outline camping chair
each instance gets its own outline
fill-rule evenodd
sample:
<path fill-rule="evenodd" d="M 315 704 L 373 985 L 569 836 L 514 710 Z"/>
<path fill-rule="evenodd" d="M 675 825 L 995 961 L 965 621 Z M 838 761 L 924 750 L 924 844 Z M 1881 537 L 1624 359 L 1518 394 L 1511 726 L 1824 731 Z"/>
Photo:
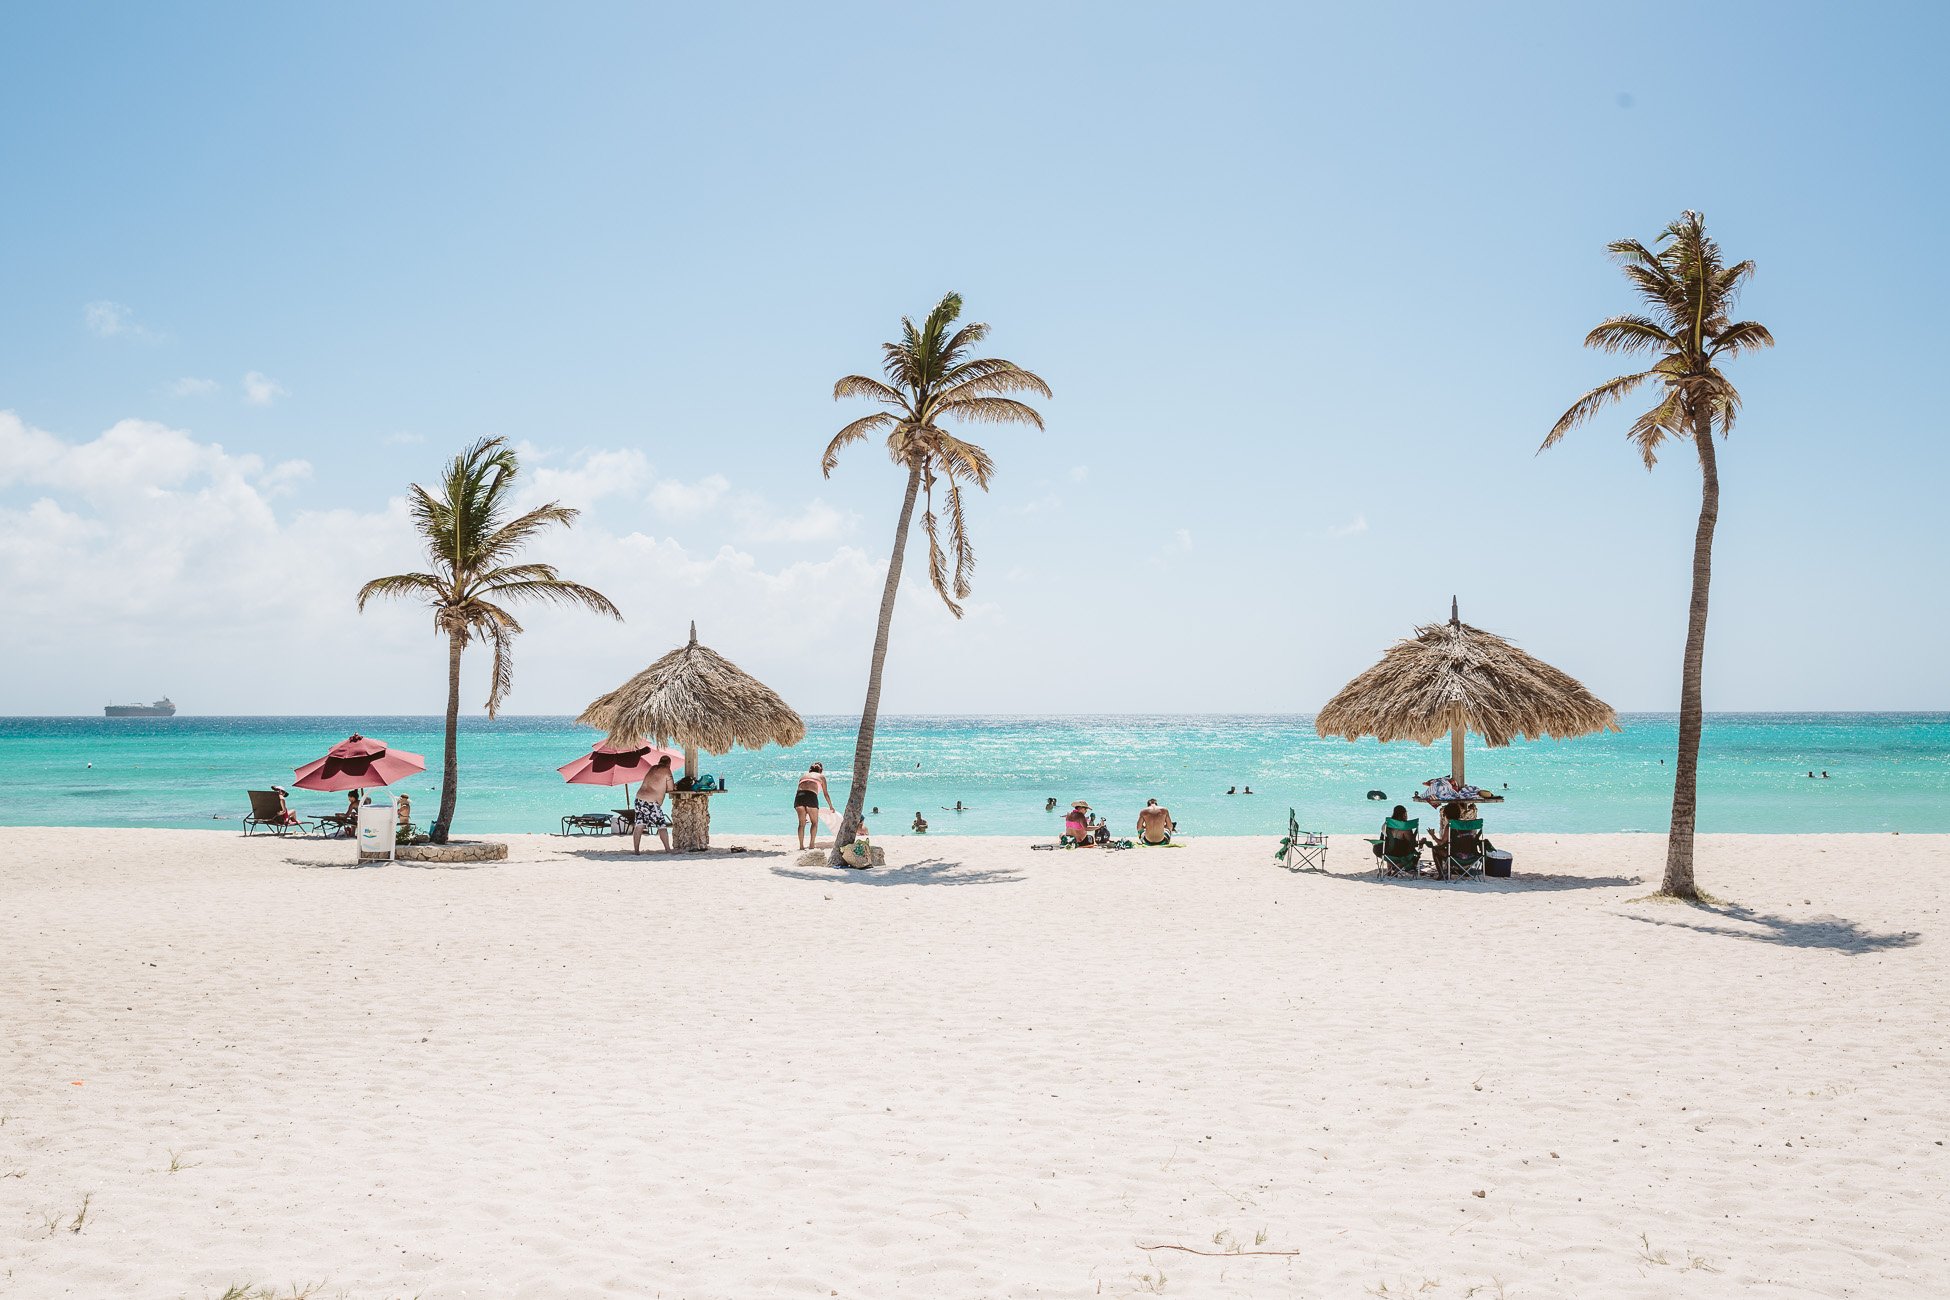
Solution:
<path fill-rule="evenodd" d="M 243 818 L 244 834 L 250 835 L 267 828 L 271 833 L 282 836 L 292 831 L 305 829 L 305 823 L 295 813 L 281 808 L 278 794 L 274 791 L 247 791 L 252 810 Z"/>
<path fill-rule="evenodd" d="M 1295 810 L 1290 807 L 1288 831 L 1275 855 L 1276 860 L 1290 871 L 1315 870 L 1324 872 L 1327 843 L 1325 833 L 1300 831 Z"/>
<path fill-rule="evenodd" d="M 606 813 L 569 814 L 561 818 L 561 833 L 565 836 L 575 835 L 606 834 L 610 833 L 613 821 L 613 815 Z"/>
<path fill-rule="evenodd" d="M 1383 835 L 1368 839 L 1379 859 L 1378 874 L 1382 876 L 1398 876 L 1414 878 L 1420 875 L 1420 847 L 1418 839 L 1419 819 L 1400 820 L 1391 817 L 1384 820 Z"/>
<path fill-rule="evenodd" d="M 1464 878 L 1483 878 L 1486 853 L 1494 847 L 1482 834 L 1483 819 L 1448 821 L 1448 842 L 1446 854 L 1439 859 L 1438 866 L 1446 865 L 1445 876 L 1449 872 L 1459 872 Z"/>

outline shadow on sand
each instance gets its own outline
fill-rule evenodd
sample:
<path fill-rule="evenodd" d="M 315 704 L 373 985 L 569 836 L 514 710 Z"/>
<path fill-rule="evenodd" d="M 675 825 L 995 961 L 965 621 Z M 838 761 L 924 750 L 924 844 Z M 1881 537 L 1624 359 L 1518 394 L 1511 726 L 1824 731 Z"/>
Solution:
<path fill-rule="evenodd" d="M 654 839 L 649 839 L 640 855 L 627 847 L 607 848 L 561 848 L 556 851 L 563 857 L 593 862 L 610 861 L 635 862 L 701 863 L 763 859 L 787 856 L 784 850 L 749 848 L 712 848 L 699 851 L 675 851 L 666 853 Z"/>
<path fill-rule="evenodd" d="M 1461 890 L 1502 894 L 1557 892 L 1591 889 L 1640 886 L 1645 883 L 1641 877 L 1602 876 L 1536 875 L 1516 874 L 1508 878 L 1458 879 L 1443 881 L 1428 877 L 1411 878 L 1382 876 L 1372 869 L 1355 872 L 1322 872 L 1312 873 L 1336 880 L 1407 889 Z"/>
<path fill-rule="evenodd" d="M 1025 878 L 1022 873 L 1013 869 L 966 869 L 961 862 L 931 858 L 904 865 L 859 869 L 833 867 L 825 869 L 778 866 L 772 868 L 773 873 L 783 877 L 832 884 L 884 887 L 929 885 L 962 886 L 1021 882 Z"/>
<path fill-rule="evenodd" d="M 1920 942 L 1920 931 L 1874 932 L 1847 918 L 1824 915 L 1800 919 L 1759 912 L 1735 905 L 1672 903 L 1672 915 L 1627 914 L 1630 919 L 1643 923 L 1685 929 L 1700 933 L 1780 946 L 1833 951 L 1851 956 L 1913 947 Z M 1743 923 L 1753 929 L 1718 925 L 1695 919 L 1703 914 Z"/>

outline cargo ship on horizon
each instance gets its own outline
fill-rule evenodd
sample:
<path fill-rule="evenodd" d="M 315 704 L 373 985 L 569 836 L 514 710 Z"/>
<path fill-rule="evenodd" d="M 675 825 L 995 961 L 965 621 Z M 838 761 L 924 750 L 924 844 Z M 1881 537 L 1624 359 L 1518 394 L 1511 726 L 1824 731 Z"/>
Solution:
<path fill-rule="evenodd" d="M 112 718 L 141 717 L 173 717 L 177 711 L 175 705 L 166 697 L 150 704 L 107 705 L 104 709 L 105 716 Z"/>

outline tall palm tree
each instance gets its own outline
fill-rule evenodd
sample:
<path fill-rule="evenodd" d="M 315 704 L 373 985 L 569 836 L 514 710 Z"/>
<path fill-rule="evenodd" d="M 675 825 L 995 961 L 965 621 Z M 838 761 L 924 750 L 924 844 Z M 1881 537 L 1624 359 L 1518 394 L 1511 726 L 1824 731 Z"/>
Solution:
<path fill-rule="evenodd" d="M 1770 332 L 1757 321 L 1730 319 L 1737 294 L 1756 268 L 1750 260 L 1726 266 L 1717 243 L 1706 234 L 1703 216 L 1689 210 L 1663 230 L 1656 253 L 1634 239 L 1613 242 L 1608 249 L 1650 312 L 1612 316 L 1587 334 L 1585 345 L 1611 353 L 1637 353 L 1656 358 L 1648 368 L 1608 380 L 1584 395 L 1557 421 L 1539 450 L 1553 446 L 1565 433 L 1645 384 L 1655 384 L 1661 400 L 1632 423 L 1627 432 L 1650 471 L 1668 437 L 1692 441 L 1702 471 L 1702 502 L 1695 539 L 1688 627 L 1684 653 L 1675 785 L 1662 894 L 1697 900 L 1693 866 L 1699 750 L 1703 718 L 1702 675 L 1713 540 L 1719 505 L 1719 478 L 1713 434 L 1728 435 L 1740 406 L 1740 394 L 1718 367 L 1720 359 L 1774 345 Z"/>
<path fill-rule="evenodd" d="M 434 842 L 446 842 L 457 803 L 457 737 L 462 653 L 472 639 L 493 645 L 492 683 L 485 710 L 492 719 L 512 686 L 512 641 L 523 629 L 503 603 L 528 599 L 580 607 L 621 619 L 621 614 L 607 597 L 591 588 L 561 578 L 553 565 L 514 562 L 524 545 L 552 525 L 571 526 L 580 512 L 553 502 L 514 516 L 511 499 L 519 468 L 516 452 L 499 437 L 477 441 L 449 462 L 436 495 L 416 483 L 409 488 L 409 510 L 426 545 L 432 571 L 400 574 L 371 580 L 357 594 L 361 612 L 373 597 L 418 597 L 433 609 L 436 631 L 448 636 L 448 694 L 441 806 L 429 832 Z"/>
<path fill-rule="evenodd" d="M 909 531 L 917 498 L 926 497 L 922 523 L 928 541 L 930 582 L 950 611 L 959 619 L 976 559 L 966 528 L 961 489 L 968 482 L 986 491 L 995 466 L 986 450 L 939 427 L 942 420 L 1044 426 L 1040 413 L 1008 394 L 1027 392 L 1050 398 L 1051 390 L 1040 377 L 1007 360 L 967 356 L 990 332 L 986 324 L 972 323 L 950 332 L 962 309 L 961 296 L 949 292 L 918 327 L 904 316 L 900 340 L 882 345 L 885 382 L 858 374 L 845 376 L 834 385 L 834 400 L 863 396 L 889 408 L 850 422 L 833 437 L 822 458 L 822 473 L 829 478 L 844 447 L 884 430 L 889 457 L 907 470 L 907 482 L 884 587 L 847 803 L 835 845 L 852 844 L 863 819 L 884 665 Z M 932 493 L 938 482 L 944 482 L 949 547 L 942 546 Z"/>

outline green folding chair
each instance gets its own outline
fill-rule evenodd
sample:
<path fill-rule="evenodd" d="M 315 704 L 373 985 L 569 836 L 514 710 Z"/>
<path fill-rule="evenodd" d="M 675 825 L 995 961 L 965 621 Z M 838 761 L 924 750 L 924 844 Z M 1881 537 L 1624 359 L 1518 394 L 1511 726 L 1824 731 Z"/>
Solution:
<path fill-rule="evenodd" d="M 1459 873 L 1465 878 L 1484 878 L 1486 854 L 1495 847 L 1482 835 L 1483 819 L 1448 821 L 1449 838 L 1446 861 L 1449 872 Z"/>
<path fill-rule="evenodd" d="M 1288 830 L 1275 854 L 1276 860 L 1290 871 L 1314 870 L 1324 872 L 1327 841 L 1324 833 L 1300 830 L 1296 811 L 1290 807 Z"/>
<path fill-rule="evenodd" d="M 1419 819 L 1404 819 L 1386 818 L 1382 836 L 1367 839 L 1379 859 L 1378 874 L 1382 876 L 1418 877 L 1420 873 Z"/>

